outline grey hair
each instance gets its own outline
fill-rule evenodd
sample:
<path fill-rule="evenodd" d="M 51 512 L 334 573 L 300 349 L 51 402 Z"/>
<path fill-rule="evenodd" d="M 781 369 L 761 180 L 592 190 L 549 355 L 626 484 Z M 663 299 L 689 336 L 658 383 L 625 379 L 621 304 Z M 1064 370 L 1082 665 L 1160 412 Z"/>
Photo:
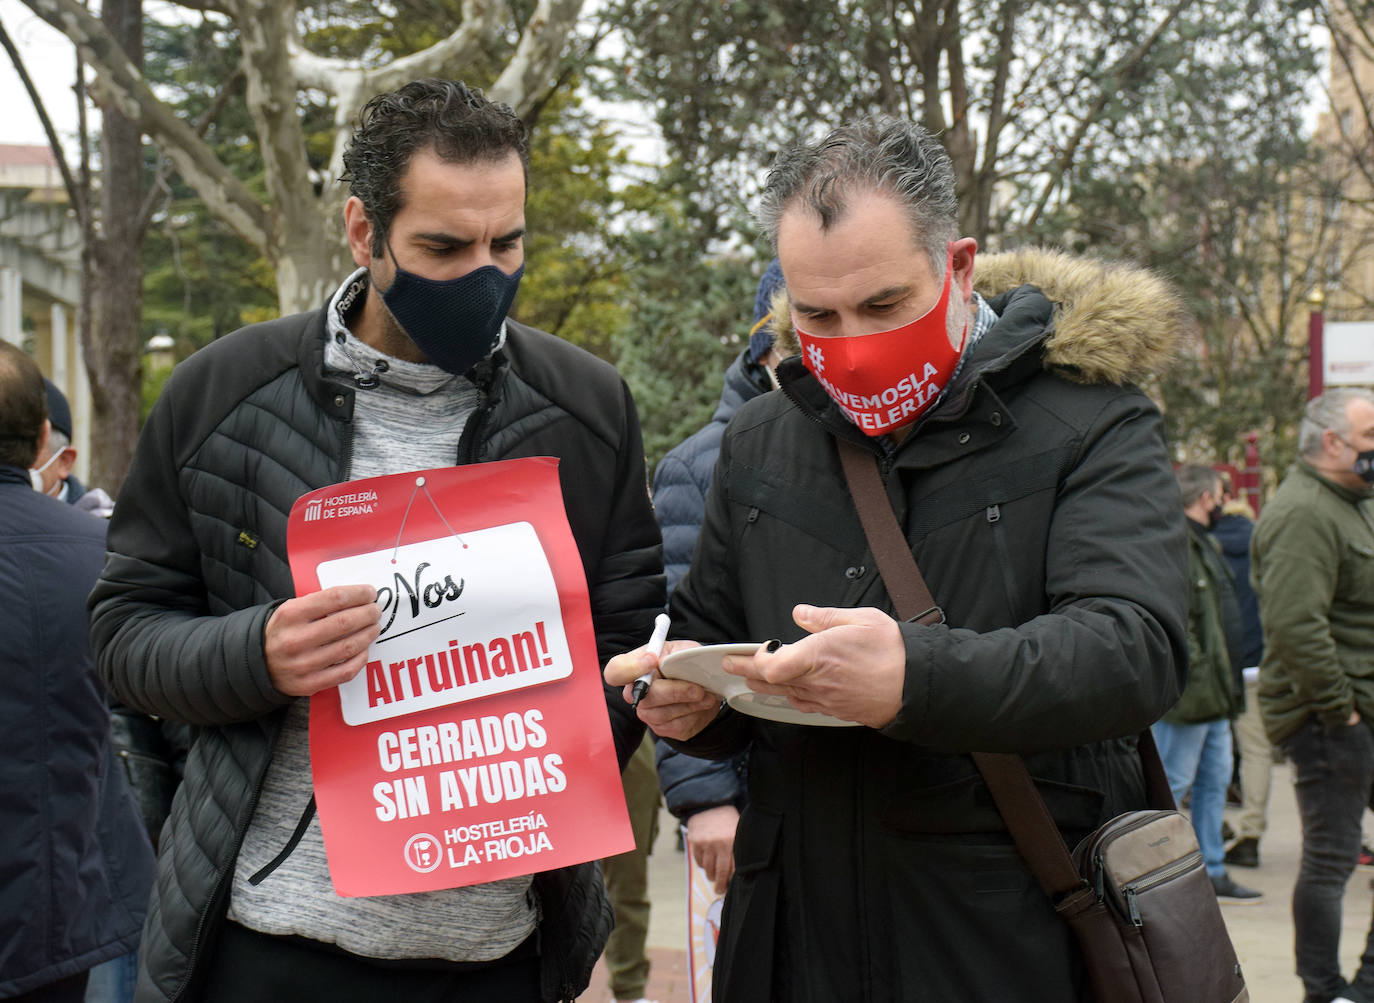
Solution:
<path fill-rule="evenodd" d="M 1185 464 L 1176 469 L 1176 476 L 1184 508 L 1190 507 L 1206 492 L 1211 491 L 1219 494 L 1218 489 L 1222 482 L 1222 475 L 1216 470 L 1210 467 L 1194 464 Z"/>
<path fill-rule="evenodd" d="M 1350 434 L 1350 426 L 1347 411 L 1350 403 L 1358 399 L 1374 405 L 1374 392 L 1363 388 L 1350 387 L 1331 389 L 1309 401 L 1299 427 L 1298 446 L 1300 455 L 1306 458 L 1318 456 L 1322 450 L 1323 433 L 1329 429 L 1347 440 Z"/>
<path fill-rule="evenodd" d="M 947 245 L 958 236 L 954 168 L 946 151 L 924 127 L 888 116 L 874 116 L 837 128 L 816 144 L 799 146 L 779 154 L 771 167 L 754 218 L 776 250 L 780 217 L 798 200 L 819 218 L 822 230 L 827 230 L 847 213 L 849 199 L 858 193 L 877 192 L 889 195 L 905 208 L 916 239 L 923 245 L 936 276 L 943 277 L 947 259 Z"/>

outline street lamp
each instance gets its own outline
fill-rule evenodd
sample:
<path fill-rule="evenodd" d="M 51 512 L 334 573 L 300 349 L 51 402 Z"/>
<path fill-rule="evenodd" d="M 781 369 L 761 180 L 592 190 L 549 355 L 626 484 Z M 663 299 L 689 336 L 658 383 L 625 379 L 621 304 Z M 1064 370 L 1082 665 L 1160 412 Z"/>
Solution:
<path fill-rule="evenodd" d="M 1324 371 L 1323 340 L 1323 320 L 1324 292 L 1320 286 L 1314 286 L 1306 298 L 1309 308 L 1309 329 L 1308 333 L 1309 345 L 1309 400 L 1322 394 Z"/>

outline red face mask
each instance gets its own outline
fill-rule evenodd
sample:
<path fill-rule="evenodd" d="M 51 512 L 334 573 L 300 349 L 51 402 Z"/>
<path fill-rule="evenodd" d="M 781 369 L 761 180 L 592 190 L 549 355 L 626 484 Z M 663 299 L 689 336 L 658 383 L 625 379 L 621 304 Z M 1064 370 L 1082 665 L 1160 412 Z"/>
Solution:
<path fill-rule="evenodd" d="M 805 365 L 853 424 L 870 436 L 886 434 L 914 422 L 935 401 L 952 376 L 966 340 L 967 323 L 958 348 L 951 345 L 946 323 L 952 279 L 952 253 L 947 263 L 944 286 L 940 298 L 928 312 L 902 327 L 869 335 L 830 337 L 814 337 L 797 328 Z"/>

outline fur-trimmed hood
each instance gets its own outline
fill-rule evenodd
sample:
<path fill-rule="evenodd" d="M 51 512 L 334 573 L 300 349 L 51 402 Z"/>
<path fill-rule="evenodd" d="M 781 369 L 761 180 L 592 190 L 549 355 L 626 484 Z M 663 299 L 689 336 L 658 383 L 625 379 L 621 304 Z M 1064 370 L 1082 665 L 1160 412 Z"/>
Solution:
<path fill-rule="evenodd" d="M 1116 384 L 1147 382 L 1169 364 L 1187 319 L 1185 308 L 1173 286 L 1164 278 L 1140 266 L 1081 257 L 1045 247 L 976 256 L 973 287 L 988 300 L 1024 285 L 1036 286 L 1055 306 L 1053 329 L 1044 346 L 1044 364 L 1077 382 Z M 800 351 L 791 323 L 786 290 L 774 294 L 771 313 L 777 343 L 786 355 Z"/>
<path fill-rule="evenodd" d="M 1037 248 L 976 256 L 974 270 L 974 290 L 989 298 L 1027 284 L 1037 287 L 1056 306 L 1052 333 L 1044 344 L 1044 363 L 1080 382 L 1119 384 L 1141 382 L 1159 374 L 1172 358 L 1187 316 L 1183 304 L 1171 284 L 1157 274 L 1138 266 L 1079 257 L 1051 249 Z"/>

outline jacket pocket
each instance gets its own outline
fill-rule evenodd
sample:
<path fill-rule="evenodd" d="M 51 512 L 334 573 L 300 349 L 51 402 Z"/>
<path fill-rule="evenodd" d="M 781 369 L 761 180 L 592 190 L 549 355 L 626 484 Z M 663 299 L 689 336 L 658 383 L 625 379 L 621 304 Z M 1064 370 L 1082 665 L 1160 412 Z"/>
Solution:
<path fill-rule="evenodd" d="M 1342 555 L 1339 576 L 1341 580 L 1337 593 L 1343 595 L 1366 596 L 1374 593 L 1374 549 L 1351 541 L 1346 541 Z"/>

